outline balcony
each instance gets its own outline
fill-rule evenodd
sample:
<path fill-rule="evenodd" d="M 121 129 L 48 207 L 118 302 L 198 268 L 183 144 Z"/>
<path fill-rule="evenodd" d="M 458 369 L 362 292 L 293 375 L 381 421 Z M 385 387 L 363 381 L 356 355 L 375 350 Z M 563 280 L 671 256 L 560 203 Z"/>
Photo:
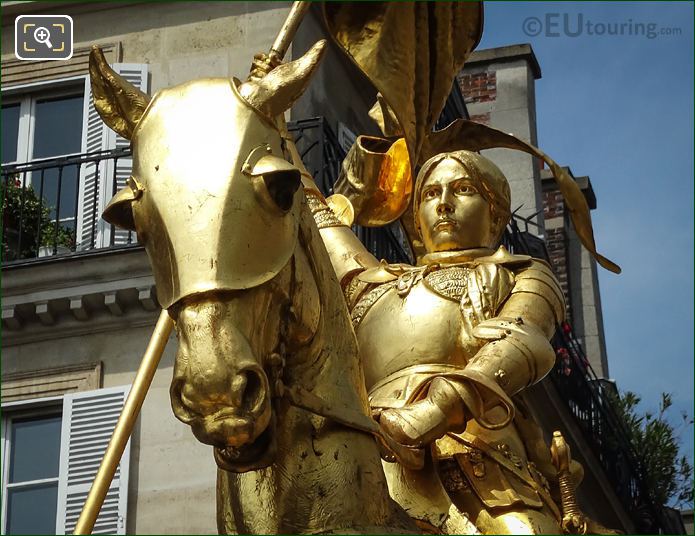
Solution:
<path fill-rule="evenodd" d="M 130 150 L 118 149 L 110 151 L 75 155 L 2 166 L 0 184 L 2 191 L 3 222 L 2 229 L 2 258 L 3 264 L 50 256 L 80 253 L 94 249 L 133 245 L 136 241 L 134 233 L 117 229 L 100 219 L 98 215 L 104 203 L 103 186 L 98 181 L 107 169 L 113 176 L 113 187 L 108 198 L 115 193 L 118 183 L 115 176 L 125 160 L 130 161 Z"/>
<path fill-rule="evenodd" d="M 557 332 L 553 342 L 557 357 L 556 366 L 549 376 L 552 382 L 560 393 L 591 449 L 594 456 L 598 460 L 621 503 L 633 521 L 637 532 L 644 534 L 684 534 L 680 515 L 673 515 L 672 509 L 653 503 L 640 472 L 639 453 L 635 452 L 630 442 L 626 426 L 614 409 L 612 400 L 619 395 L 613 382 L 598 377 L 592 368 L 580 344 L 573 335 L 572 328 L 566 321 Z"/>
<path fill-rule="evenodd" d="M 96 250 L 131 247 L 137 244 L 136 234 L 116 228 L 99 217 L 106 203 L 116 192 L 129 172 L 129 166 L 132 155 L 129 148 L 63 157 L 2 166 L 0 182 L 3 212 L 2 241 L 2 264 L 24 263 L 50 256 L 77 255 Z M 324 193 L 330 195 L 345 153 L 323 118 L 315 118 L 288 123 L 288 127 L 295 137 L 302 159 Z M 404 250 L 404 242 L 396 226 L 379 229 L 356 228 L 358 235 L 378 257 L 398 262 L 408 262 L 408 256 Z"/>

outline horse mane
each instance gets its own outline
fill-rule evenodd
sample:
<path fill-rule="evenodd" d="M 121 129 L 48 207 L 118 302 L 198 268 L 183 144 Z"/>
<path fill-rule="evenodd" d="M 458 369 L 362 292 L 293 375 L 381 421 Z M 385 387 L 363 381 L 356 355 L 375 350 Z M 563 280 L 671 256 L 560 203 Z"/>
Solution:
<path fill-rule="evenodd" d="M 306 202 L 302 200 L 299 218 L 299 246 L 306 253 L 318 291 L 321 310 L 321 315 L 316 333 L 306 349 L 306 366 L 303 379 L 310 382 L 304 385 L 307 389 L 329 388 L 322 395 L 327 400 L 334 398 L 331 387 L 335 386 L 335 382 L 348 382 L 355 388 L 350 390 L 355 396 L 353 400 L 340 400 L 341 404 L 356 408 L 362 407 L 368 413 L 366 388 L 360 358 L 358 345 L 345 299 L 322 238 Z"/>
<path fill-rule="evenodd" d="M 278 458 L 271 466 L 239 475 L 218 469 L 218 529 L 222 532 L 229 531 L 265 533 L 399 533 L 414 533 L 416 529 L 404 511 L 390 498 L 376 442 L 367 434 L 281 401 L 275 408 L 277 418 Z M 289 354 L 282 379 L 286 386 L 299 385 L 319 397 L 330 406 L 343 406 L 369 414 L 366 390 L 356 338 L 343 294 L 321 236 L 306 202 L 302 198 L 299 213 L 299 237 L 290 269 L 313 278 L 321 311 L 312 339 Z M 300 286 L 294 299 L 303 300 Z"/>

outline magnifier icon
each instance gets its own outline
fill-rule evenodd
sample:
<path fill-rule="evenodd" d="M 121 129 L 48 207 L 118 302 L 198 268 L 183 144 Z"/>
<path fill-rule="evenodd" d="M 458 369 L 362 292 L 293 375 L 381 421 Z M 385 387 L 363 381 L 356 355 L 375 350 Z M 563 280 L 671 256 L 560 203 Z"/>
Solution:
<path fill-rule="evenodd" d="M 42 26 L 35 29 L 33 34 L 36 41 L 42 44 L 47 44 L 45 45 L 50 49 L 54 48 L 53 47 L 50 41 L 50 33 L 48 29 Z"/>

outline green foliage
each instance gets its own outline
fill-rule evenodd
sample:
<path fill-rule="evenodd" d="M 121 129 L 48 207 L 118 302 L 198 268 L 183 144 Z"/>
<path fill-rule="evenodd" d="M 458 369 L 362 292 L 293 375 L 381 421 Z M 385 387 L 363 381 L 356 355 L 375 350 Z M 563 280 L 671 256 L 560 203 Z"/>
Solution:
<path fill-rule="evenodd" d="M 41 200 L 32 186 L 22 187 L 20 180 L 16 177 L 0 184 L 0 193 L 2 197 L 2 257 L 4 261 L 36 257 L 39 245 L 51 247 L 55 244 L 74 249 L 74 237 L 72 229 L 58 224 L 50 218 L 52 208 L 45 200 Z M 19 242 L 19 232 L 21 228 L 21 246 Z"/>
<path fill-rule="evenodd" d="M 679 441 L 680 433 L 692 425 L 694 421 L 686 414 L 682 414 L 680 426 L 674 427 L 666 418 L 666 413 L 672 405 L 672 395 L 663 392 L 657 414 L 647 412 L 640 414 L 637 408 L 641 400 L 635 393 L 628 391 L 619 396 L 611 397 L 614 408 L 625 424 L 629 440 L 637 457 L 638 469 L 653 501 L 659 505 L 675 504 L 675 506 L 692 508 L 693 500 L 693 469 L 686 456 L 680 456 Z"/>

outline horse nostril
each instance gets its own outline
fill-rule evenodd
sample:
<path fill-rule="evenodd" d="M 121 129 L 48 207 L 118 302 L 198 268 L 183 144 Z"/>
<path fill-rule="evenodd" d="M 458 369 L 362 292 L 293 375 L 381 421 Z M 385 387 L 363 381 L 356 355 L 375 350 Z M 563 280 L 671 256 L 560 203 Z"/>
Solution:
<path fill-rule="evenodd" d="M 254 368 L 245 369 L 239 372 L 232 381 L 232 391 L 235 404 L 245 412 L 254 413 L 260 410 L 265 398 L 267 381 L 263 381 L 265 376 L 263 370 Z"/>
<path fill-rule="evenodd" d="M 194 411 L 185 404 L 183 397 L 182 390 L 184 382 L 183 380 L 174 380 L 171 385 L 170 390 L 170 398 L 172 409 L 176 417 L 181 421 L 187 424 L 191 423 L 197 415 Z"/>
<path fill-rule="evenodd" d="M 247 384 L 247 374 L 243 372 L 236 375 L 233 379 L 231 385 L 231 390 L 232 404 L 236 407 L 241 408 L 243 404 L 243 399 Z"/>

